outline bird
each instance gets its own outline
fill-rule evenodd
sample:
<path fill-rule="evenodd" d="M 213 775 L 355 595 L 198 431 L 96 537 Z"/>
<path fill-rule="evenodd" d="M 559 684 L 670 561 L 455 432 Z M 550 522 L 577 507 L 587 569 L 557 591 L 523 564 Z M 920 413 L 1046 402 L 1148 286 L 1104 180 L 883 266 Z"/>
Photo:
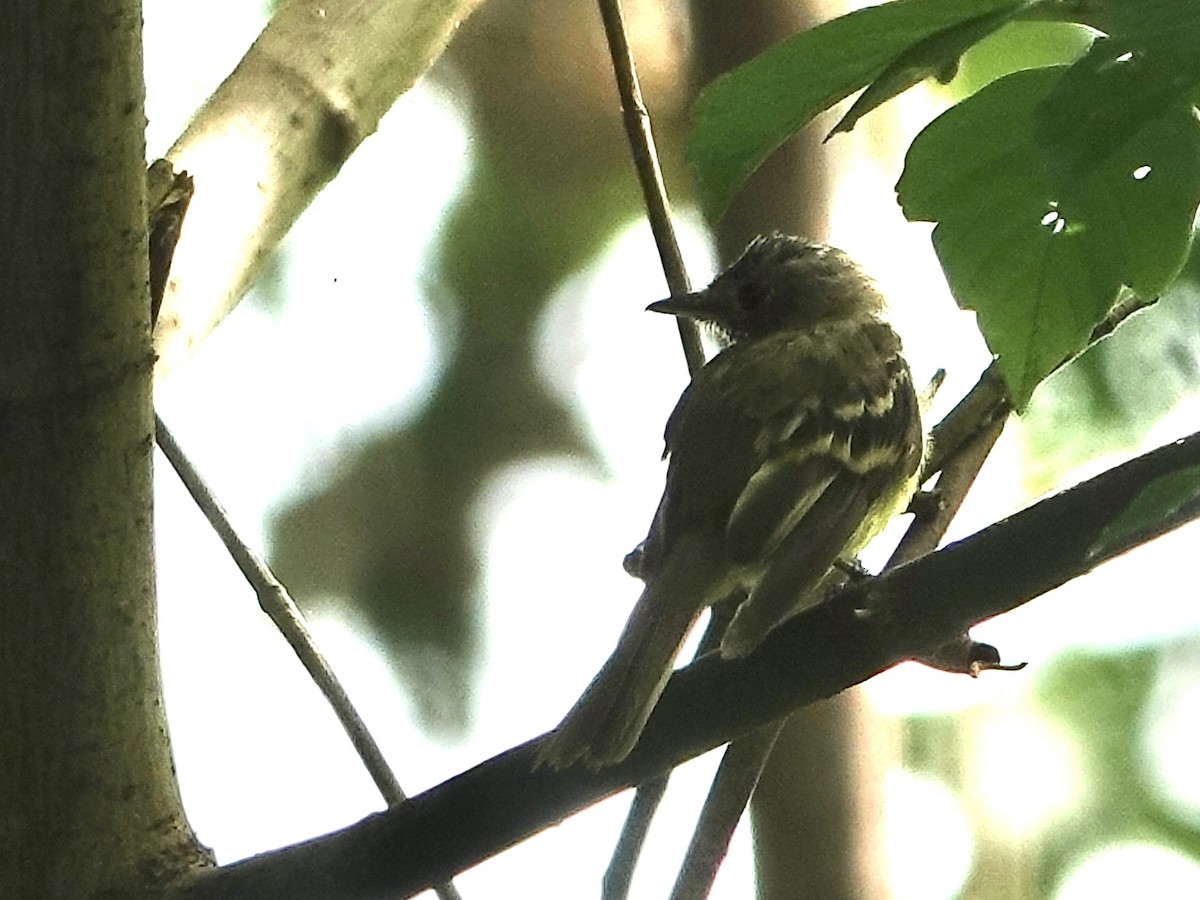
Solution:
<path fill-rule="evenodd" d="M 645 539 L 624 559 L 625 570 L 645 584 L 612 654 L 559 725 L 539 743 L 535 765 L 560 770 L 578 763 L 595 770 L 619 763 L 632 751 L 669 677 L 680 646 L 705 608 L 728 598 L 741 599 L 719 647 L 723 658 L 740 657 L 752 652 L 774 626 L 822 598 L 819 587 L 838 563 L 848 563 L 888 520 L 905 509 L 915 492 L 924 443 L 918 399 L 898 335 L 883 318 L 884 297 L 863 270 L 843 251 L 812 240 L 776 233 L 759 237 L 705 289 L 650 304 L 647 310 L 692 319 L 709 329 L 721 350 L 694 374 L 666 423 L 664 456 L 668 461 L 664 491 Z"/>

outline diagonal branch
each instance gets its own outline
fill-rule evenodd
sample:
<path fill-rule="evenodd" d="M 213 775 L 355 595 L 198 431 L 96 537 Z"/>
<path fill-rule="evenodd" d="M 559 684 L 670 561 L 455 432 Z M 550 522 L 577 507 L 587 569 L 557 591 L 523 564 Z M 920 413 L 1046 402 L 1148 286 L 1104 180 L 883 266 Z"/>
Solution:
<path fill-rule="evenodd" d="M 392 808 L 408 799 L 362 718 L 316 644 L 304 618 L 288 591 L 239 535 L 217 499 L 159 416 L 155 417 L 157 444 L 249 583 L 261 607 L 291 647 L 330 706 L 387 805 Z M 176 173 L 166 160 L 156 160 L 147 173 L 148 236 L 151 310 L 150 321 L 154 325 L 193 190 L 193 179 L 185 172 Z M 448 880 L 432 886 L 440 900 L 462 900 L 455 886 Z"/>
<path fill-rule="evenodd" d="M 342 900 L 410 896 L 491 856 L 603 798 L 799 708 L 861 682 L 903 660 L 927 654 L 979 622 L 1012 609 L 1167 531 L 1200 517 L 1200 499 L 1194 490 L 1200 465 L 1199 432 L 1144 455 L 1034 505 L 974 535 L 877 578 L 848 588 L 828 603 L 804 612 L 772 633 L 756 653 L 737 661 L 706 657 L 673 676 L 632 755 L 620 765 L 597 772 L 532 770 L 537 740 L 515 747 L 393 809 L 333 834 L 212 871 L 200 873 L 169 900 L 268 900 L 280 896 Z M 1191 478 L 1192 493 L 1168 511 L 1122 527 L 1123 515 L 1149 486 L 1168 476 Z"/>
<path fill-rule="evenodd" d="M 396 807 L 408 799 L 382 752 L 333 670 L 319 649 L 305 619 L 287 590 L 266 565 L 238 535 L 220 504 L 161 419 L 156 416 L 156 435 L 157 443 L 255 593 L 261 607 L 296 654 L 301 663 L 332 709 L 388 807 Z M 431 885 L 441 900 L 461 900 L 458 890 L 448 880 Z"/>
<path fill-rule="evenodd" d="M 187 360 L 237 303 L 296 219 L 365 138 L 376 130 L 382 116 L 442 53 L 456 29 L 482 0 L 346 0 L 290 0 L 280 5 L 267 26 L 233 71 L 199 111 L 167 155 L 177 169 L 187 169 L 196 179 L 197 191 L 188 219 L 189 239 L 180 248 L 155 335 L 159 380 Z"/>
<path fill-rule="evenodd" d="M 1004 419 L 1012 409 L 998 364 L 993 362 L 984 372 L 974 387 L 932 430 L 930 436 L 931 450 L 926 461 L 922 475 L 922 483 L 944 468 L 946 458 L 956 453 L 962 445 L 971 440 L 979 431 L 987 428 L 997 419 Z M 1129 292 L 1119 298 L 1103 319 L 1094 327 L 1084 347 L 1077 353 L 1063 359 L 1055 368 L 1055 372 L 1067 365 L 1108 337 L 1129 317 L 1154 305 L 1158 298 L 1148 298 Z"/>

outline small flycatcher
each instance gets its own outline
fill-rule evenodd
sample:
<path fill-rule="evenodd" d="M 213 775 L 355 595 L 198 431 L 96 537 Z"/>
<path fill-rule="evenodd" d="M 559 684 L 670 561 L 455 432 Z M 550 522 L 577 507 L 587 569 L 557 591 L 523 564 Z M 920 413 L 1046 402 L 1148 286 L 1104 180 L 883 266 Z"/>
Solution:
<path fill-rule="evenodd" d="M 776 234 L 755 239 L 740 258 L 702 291 L 653 303 L 648 310 L 696 319 L 714 331 L 725 348 L 696 374 L 667 421 L 665 454 L 669 459 L 665 489 L 646 539 L 625 559 L 625 569 L 646 584 L 611 657 L 540 750 L 538 763 L 561 769 L 580 761 L 595 769 L 617 763 L 631 752 L 670 674 L 679 647 L 704 608 L 739 592 L 743 598 L 721 644 L 726 657 L 749 654 L 775 625 L 819 599 L 818 586 L 838 560 L 849 560 L 912 496 L 924 446 L 918 402 L 898 335 L 882 320 L 883 296 L 844 252 L 809 240 Z"/>

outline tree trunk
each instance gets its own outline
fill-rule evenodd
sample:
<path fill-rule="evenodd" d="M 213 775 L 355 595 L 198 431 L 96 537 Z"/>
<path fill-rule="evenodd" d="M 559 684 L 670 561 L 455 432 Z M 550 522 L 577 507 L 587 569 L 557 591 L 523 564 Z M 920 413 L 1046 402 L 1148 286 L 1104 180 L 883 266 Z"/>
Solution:
<path fill-rule="evenodd" d="M 19 0 L 7 6 L 0 37 L 0 335 L 0 731 L 0 897 L 47 900 L 131 894 L 166 880 L 202 858 L 179 803 L 163 712 L 156 641 L 151 500 L 151 354 L 148 316 L 141 10 L 137 0 L 90 0 L 72 3 Z"/>

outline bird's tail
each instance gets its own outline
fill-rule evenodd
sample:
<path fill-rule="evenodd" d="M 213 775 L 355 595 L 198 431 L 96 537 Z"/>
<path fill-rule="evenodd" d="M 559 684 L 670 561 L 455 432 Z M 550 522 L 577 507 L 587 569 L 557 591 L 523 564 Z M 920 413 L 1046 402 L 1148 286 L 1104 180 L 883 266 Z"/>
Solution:
<path fill-rule="evenodd" d="M 580 761 L 596 769 L 621 762 L 632 750 L 671 673 L 673 661 L 685 637 L 706 604 L 712 564 L 685 552 L 673 554 L 664 571 L 647 583 L 621 635 L 617 647 L 568 714 L 538 749 L 538 763 L 559 770 Z"/>

